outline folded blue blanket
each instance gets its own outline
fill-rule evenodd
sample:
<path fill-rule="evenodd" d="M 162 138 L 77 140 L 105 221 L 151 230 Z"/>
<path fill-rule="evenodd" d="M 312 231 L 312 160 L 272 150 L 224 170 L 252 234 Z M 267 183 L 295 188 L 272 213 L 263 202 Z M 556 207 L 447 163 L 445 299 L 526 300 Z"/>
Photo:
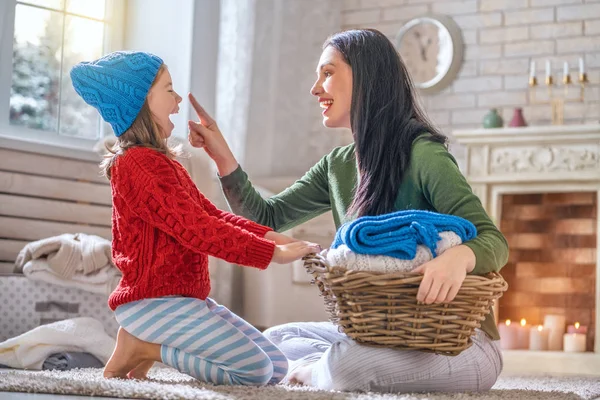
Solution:
<path fill-rule="evenodd" d="M 344 224 L 339 228 L 331 247 L 334 249 L 343 244 L 355 253 L 377 255 L 385 255 L 407 260 L 415 257 L 417 245 L 427 245 L 435 258 L 437 243 L 440 239 L 439 232 L 446 231 L 453 231 L 461 238 L 463 243 L 475 237 L 477 233 L 475 226 L 468 220 L 456 216 L 421 210 L 406 210 L 377 216 L 366 216 Z"/>

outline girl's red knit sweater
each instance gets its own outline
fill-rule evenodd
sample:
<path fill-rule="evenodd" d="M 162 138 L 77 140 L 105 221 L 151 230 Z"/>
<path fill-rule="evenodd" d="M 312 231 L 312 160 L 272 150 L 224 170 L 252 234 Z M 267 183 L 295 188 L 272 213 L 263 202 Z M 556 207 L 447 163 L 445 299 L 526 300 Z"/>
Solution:
<path fill-rule="evenodd" d="M 155 150 L 135 146 L 118 158 L 112 169 L 111 185 L 113 202 L 112 217 L 112 252 L 114 264 L 122 271 L 122 279 L 109 298 L 109 305 L 112 310 L 125 303 L 147 298 L 175 295 L 205 299 L 210 291 L 208 264 L 209 255 L 237 264 L 265 269 L 271 261 L 275 247 L 275 243 L 263 237 L 271 229 L 230 213 L 218 209 L 201 194 L 182 165 Z"/>

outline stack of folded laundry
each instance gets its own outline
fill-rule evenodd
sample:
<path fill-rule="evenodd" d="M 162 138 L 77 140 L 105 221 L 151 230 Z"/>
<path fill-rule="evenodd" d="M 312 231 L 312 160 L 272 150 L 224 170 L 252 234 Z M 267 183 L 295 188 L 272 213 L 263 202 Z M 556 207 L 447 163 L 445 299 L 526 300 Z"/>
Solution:
<path fill-rule="evenodd" d="M 388 273 L 395 272 L 408 272 L 441 254 L 450 248 L 461 244 L 476 237 L 476 228 L 471 222 L 460 217 L 421 210 L 406 210 L 373 217 L 361 217 L 340 227 L 330 249 L 324 250 L 322 254 L 330 266 L 343 266 L 347 269 Z"/>

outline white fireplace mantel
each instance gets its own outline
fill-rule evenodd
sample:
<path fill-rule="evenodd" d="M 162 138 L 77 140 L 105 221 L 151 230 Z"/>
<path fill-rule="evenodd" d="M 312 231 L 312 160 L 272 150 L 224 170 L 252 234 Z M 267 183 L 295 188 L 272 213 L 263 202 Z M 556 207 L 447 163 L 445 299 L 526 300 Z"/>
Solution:
<path fill-rule="evenodd" d="M 466 174 L 470 181 L 476 183 L 482 182 L 543 181 L 565 180 L 570 181 L 600 181 L 600 125 L 574 125 L 566 126 L 485 129 L 466 131 L 455 131 L 453 134 L 457 141 L 467 147 Z"/>
<path fill-rule="evenodd" d="M 572 125 L 562 126 L 460 130 L 452 132 L 456 141 L 466 147 L 465 174 L 473 189 L 493 218 L 499 222 L 500 212 L 498 200 L 501 193 L 529 193 L 571 191 L 598 191 L 600 187 L 600 125 Z"/>
<path fill-rule="evenodd" d="M 496 222 L 501 220 L 501 198 L 502 194 L 565 192 L 585 191 L 597 193 L 600 201 L 600 125 L 570 125 L 566 126 L 536 126 L 532 127 L 464 130 L 453 131 L 453 136 L 458 143 L 466 147 L 465 174 L 468 181 L 490 215 Z M 595 351 L 591 353 L 536 352 L 530 351 L 505 351 L 505 371 L 516 373 L 531 373 L 600 374 L 600 219 L 598 219 L 596 279 Z"/>

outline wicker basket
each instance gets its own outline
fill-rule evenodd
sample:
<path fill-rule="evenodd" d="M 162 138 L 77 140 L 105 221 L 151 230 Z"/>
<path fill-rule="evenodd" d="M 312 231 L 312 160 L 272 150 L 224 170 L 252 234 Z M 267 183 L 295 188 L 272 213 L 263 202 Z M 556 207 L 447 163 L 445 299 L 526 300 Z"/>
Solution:
<path fill-rule="evenodd" d="M 324 298 L 326 310 L 331 316 L 330 320 L 338 325 L 341 331 L 354 340 L 369 345 L 407 349 L 415 349 L 448 355 L 456 355 L 471 346 L 471 336 L 488 314 L 494 300 L 502 296 L 508 285 L 498 273 L 492 273 L 486 276 L 467 275 L 455 299 L 447 304 L 425 304 L 417 302 L 416 295 L 423 275 L 403 272 L 391 273 L 381 273 L 349 270 L 340 266 L 329 266 L 322 256 L 313 254 L 304 258 L 304 264 L 308 272 L 314 276 L 314 280 Z"/>

